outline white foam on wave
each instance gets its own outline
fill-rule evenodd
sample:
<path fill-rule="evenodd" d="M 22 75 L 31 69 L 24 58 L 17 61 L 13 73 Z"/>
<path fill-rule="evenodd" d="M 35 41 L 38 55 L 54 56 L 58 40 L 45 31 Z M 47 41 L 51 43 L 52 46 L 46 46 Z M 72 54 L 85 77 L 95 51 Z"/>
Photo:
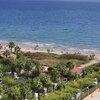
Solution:
<path fill-rule="evenodd" d="M 100 52 L 98 49 L 82 49 L 81 51 L 85 52 L 89 52 L 96 53 Z"/>
<path fill-rule="evenodd" d="M 19 45 L 21 47 L 29 48 L 33 48 L 38 45 L 39 49 L 47 49 L 48 48 L 54 50 L 68 52 L 77 52 L 90 53 L 88 52 L 93 53 L 100 53 L 100 51 L 99 50 L 94 48 L 95 49 L 91 49 L 83 48 L 85 49 L 76 48 L 64 45 L 62 45 L 55 43 L 47 43 L 33 42 L 28 41 L 30 42 L 28 42 L 24 41 L 26 42 L 22 41 L 23 42 L 13 41 L 17 44 L 15 45 Z M 3 44 L 7 44 L 11 41 L 7 40 L 9 41 L 5 40 L 0 40 L 0 43 Z"/>
<path fill-rule="evenodd" d="M 0 43 L 3 44 L 8 43 L 8 41 L 4 40 L 0 40 Z"/>
<path fill-rule="evenodd" d="M 34 42 L 21 42 L 18 44 L 30 47 L 34 47 L 38 45 L 38 47 L 43 48 L 51 48 L 55 47 L 55 43 L 46 43 Z"/>

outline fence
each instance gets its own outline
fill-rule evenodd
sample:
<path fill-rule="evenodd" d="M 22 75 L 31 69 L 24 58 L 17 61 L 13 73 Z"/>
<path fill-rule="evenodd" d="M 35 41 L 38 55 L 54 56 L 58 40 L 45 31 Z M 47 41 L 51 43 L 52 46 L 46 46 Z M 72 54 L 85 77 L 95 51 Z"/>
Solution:
<path fill-rule="evenodd" d="M 98 84 L 89 89 L 90 88 L 84 89 L 84 92 L 83 90 L 79 98 L 75 100 L 82 100 L 90 94 L 92 94 L 96 89 L 100 88 L 100 81 Z"/>

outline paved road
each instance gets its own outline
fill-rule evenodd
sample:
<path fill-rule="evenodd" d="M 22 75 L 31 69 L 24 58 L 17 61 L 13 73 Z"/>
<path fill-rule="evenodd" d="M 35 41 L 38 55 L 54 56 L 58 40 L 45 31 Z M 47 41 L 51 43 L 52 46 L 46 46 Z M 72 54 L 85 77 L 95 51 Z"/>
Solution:
<path fill-rule="evenodd" d="M 100 100 L 100 92 L 98 88 L 94 93 L 93 92 L 91 97 L 91 94 L 84 99 L 85 100 Z"/>

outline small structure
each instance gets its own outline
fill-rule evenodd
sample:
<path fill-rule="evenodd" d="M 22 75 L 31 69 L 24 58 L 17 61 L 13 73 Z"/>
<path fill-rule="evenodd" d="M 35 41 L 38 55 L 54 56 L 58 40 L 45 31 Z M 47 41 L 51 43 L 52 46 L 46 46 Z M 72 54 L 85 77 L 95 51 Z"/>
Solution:
<path fill-rule="evenodd" d="M 49 95 L 48 94 L 47 91 L 48 93 L 46 86 L 44 89 L 45 96 Z"/>
<path fill-rule="evenodd" d="M 58 85 L 58 83 L 52 83 L 53 89 L 56 90 Z"/>
<path fill-rule="evenodd" d="M 20 74 L 23 74 L 25 71 L 22 69 L 20 72 Z"/>
<path fill-rule="evenodd" d="M 81 96 L 82 92 L 80 92 L 76 94 L 76 99 L 80 100 L 81 98 Z"/>
<path fill-rule="evenodd" d="M 50 68 L 46 65 L 44 65 L 43 68 L 42 72 L 44 73 L 48 73 L 48 68 Z"/>
<path fill-rule="evenodd" d="M 16 72 L 14 72 L 14 76 L 16 80 L 17 79 L 18 81 L 19 77 L 18 77 Z"/>
<path fill-rule="evenodd" d="M 77 74 L 81 76 L 82 74 L 82 69 L 78 67 L 74 67 L 71 71 L 72 73 Z"/>
<path fill-rule="evenodd" d="M 68 79 L 66 77 L 62 76 L 61 78 L 63 81 L 67 81 Z"/>
<path fill-rule="evenodd" d="M 0 100 L 2 99 L 2 96 L 0 94 Z"/>
<path fill-rule="evenodd" d="M 10 76 L 12 73 L 13 72 L 5 72 L 5 75 Z"/>
<path fill-rule="evenodd" d="M 36 99 L 34 100 L 39 100 L 38 97 L 39 97 L 38 93 L 35 93 L 35 97 Z"/>

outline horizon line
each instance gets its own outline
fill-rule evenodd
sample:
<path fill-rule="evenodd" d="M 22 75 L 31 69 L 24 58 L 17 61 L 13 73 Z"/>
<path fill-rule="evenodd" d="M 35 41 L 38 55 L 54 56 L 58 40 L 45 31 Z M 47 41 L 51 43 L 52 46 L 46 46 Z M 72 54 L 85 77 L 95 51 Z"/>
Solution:
<path fill-rule="evenodd" d="M 59 2 L 95 2 L 93 3 L 97 2 L 100 2 L 100 1 L 95 1 L 91 0 L 93 1 L 83 0 L 82 1 L 78 0 L 74 1 L 75 0 L 16 0 L 19 1 L 39 1 L 37 2 L 41 1 L 40 2 L 44 1 L 49 2 L 47 1 L 52 2 L 56 2 L 54 1 Z M 9 1 L 7 0 L 0 0 L 1 1 Z M 11 1 L 17 1 L 15 0 L 8 0 Z"/>

